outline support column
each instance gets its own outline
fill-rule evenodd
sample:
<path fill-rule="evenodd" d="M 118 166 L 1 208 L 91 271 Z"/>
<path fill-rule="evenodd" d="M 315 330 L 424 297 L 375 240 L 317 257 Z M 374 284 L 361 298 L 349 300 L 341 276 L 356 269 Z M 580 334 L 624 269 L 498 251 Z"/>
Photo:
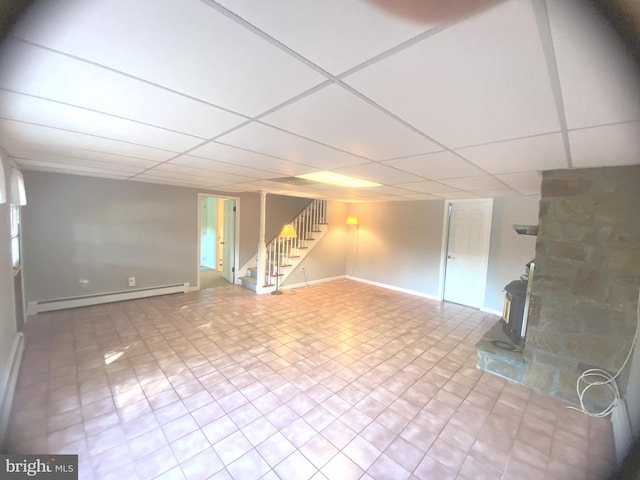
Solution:
<path fill-rule="evenodd" d="M 265 278 L 266 256 L 266 243 L 265 239 L 266 223 L 266 193 L 262 190 L 260 193 L 260 210 L 259 233 L 259 238 L 257 254 L 257 266 L 256 293 L 258 294 L 263 293 Z"/>

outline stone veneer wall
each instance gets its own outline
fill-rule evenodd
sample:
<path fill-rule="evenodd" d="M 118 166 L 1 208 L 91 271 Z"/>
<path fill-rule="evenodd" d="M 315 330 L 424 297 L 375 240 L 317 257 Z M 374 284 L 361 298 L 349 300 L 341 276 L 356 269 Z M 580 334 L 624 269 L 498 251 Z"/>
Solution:
<path fill-rule="evenodd" d="M 578 375 L 587 368 L 596 367 L 615 373 L 623 362 L 631 343 L 636 323 L 636 308 L 640 283 L 640 166 L 544 171 L 542 183 L 535 274 L 533 278 L 532 299 L 524 356 L 525 369 L 523 383 L 550 394 L 577 401 L 575 386 Z M 588 404 L 603 405 L 608 395 L 594 389 Z M 624 393 L 628 378 L 628 367 L 617 381 Z"/>

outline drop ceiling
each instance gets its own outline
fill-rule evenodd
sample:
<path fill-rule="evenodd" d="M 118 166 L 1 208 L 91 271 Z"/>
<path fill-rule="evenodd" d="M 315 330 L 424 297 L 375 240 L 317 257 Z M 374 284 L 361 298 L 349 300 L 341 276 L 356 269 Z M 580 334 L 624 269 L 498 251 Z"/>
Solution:
<path fill-rule="evenodd" d="M 0 144 L 23 169 L 184 186 L 229 193 L 265 191 L 271 193 L 350 201 L 384 201 L 474 198 L 538 194 L 541 170 L 640 164 L 640 71 L 604 17 L 584 0 L 507 0 L 474 15 L 453 22 L 429 24 L 392 16 L 365 0 L 274 1 L 248 0 L 50 0 L 34 3 L 3 43 L 0 53 Z M 380 187 L 353 189 L 283 179 L 324 169 L 380 183 Z"/>

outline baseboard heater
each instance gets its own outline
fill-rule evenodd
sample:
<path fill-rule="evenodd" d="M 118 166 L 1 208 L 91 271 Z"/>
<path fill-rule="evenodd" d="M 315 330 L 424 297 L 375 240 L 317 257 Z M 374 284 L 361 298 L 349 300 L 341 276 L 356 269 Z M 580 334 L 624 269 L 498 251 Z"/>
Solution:
<path fill-rule="evenodd" d="M 2 377 L 0 385 L 0 452 L 5 452 L 8 426 L 11 409 L 24 348 L 24 335 L 21 333 L 16 333 L 7 360 L 7 366 Z"/>
<path fill-rule="evenodd" d="M 28 303 L 27 315 L 34 315 L 43 312 L 96 305 L 100 304 L 144 298 L 154 296 L 176 293 L 184 293 L 190 289 L 190 283 L 177 284 L 140 289 L 96 294 L 69 298 L 45 300 Z"/>

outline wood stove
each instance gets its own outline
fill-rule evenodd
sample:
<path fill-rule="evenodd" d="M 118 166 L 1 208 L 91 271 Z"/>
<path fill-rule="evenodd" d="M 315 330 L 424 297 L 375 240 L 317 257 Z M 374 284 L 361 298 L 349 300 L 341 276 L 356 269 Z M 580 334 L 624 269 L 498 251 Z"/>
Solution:
<path fill-rule="evenodd" d="M 502 318 L 503 324 L 503 331 L 512 342 L 516 345 L 523 346 L 525 340 L 532 280 L 535 263 L 532 261 L 526 265 L 526 274 L 522 276 L 519 280 L 515 280 L 504 287 L 505 295 L 503 314 Z"/>

